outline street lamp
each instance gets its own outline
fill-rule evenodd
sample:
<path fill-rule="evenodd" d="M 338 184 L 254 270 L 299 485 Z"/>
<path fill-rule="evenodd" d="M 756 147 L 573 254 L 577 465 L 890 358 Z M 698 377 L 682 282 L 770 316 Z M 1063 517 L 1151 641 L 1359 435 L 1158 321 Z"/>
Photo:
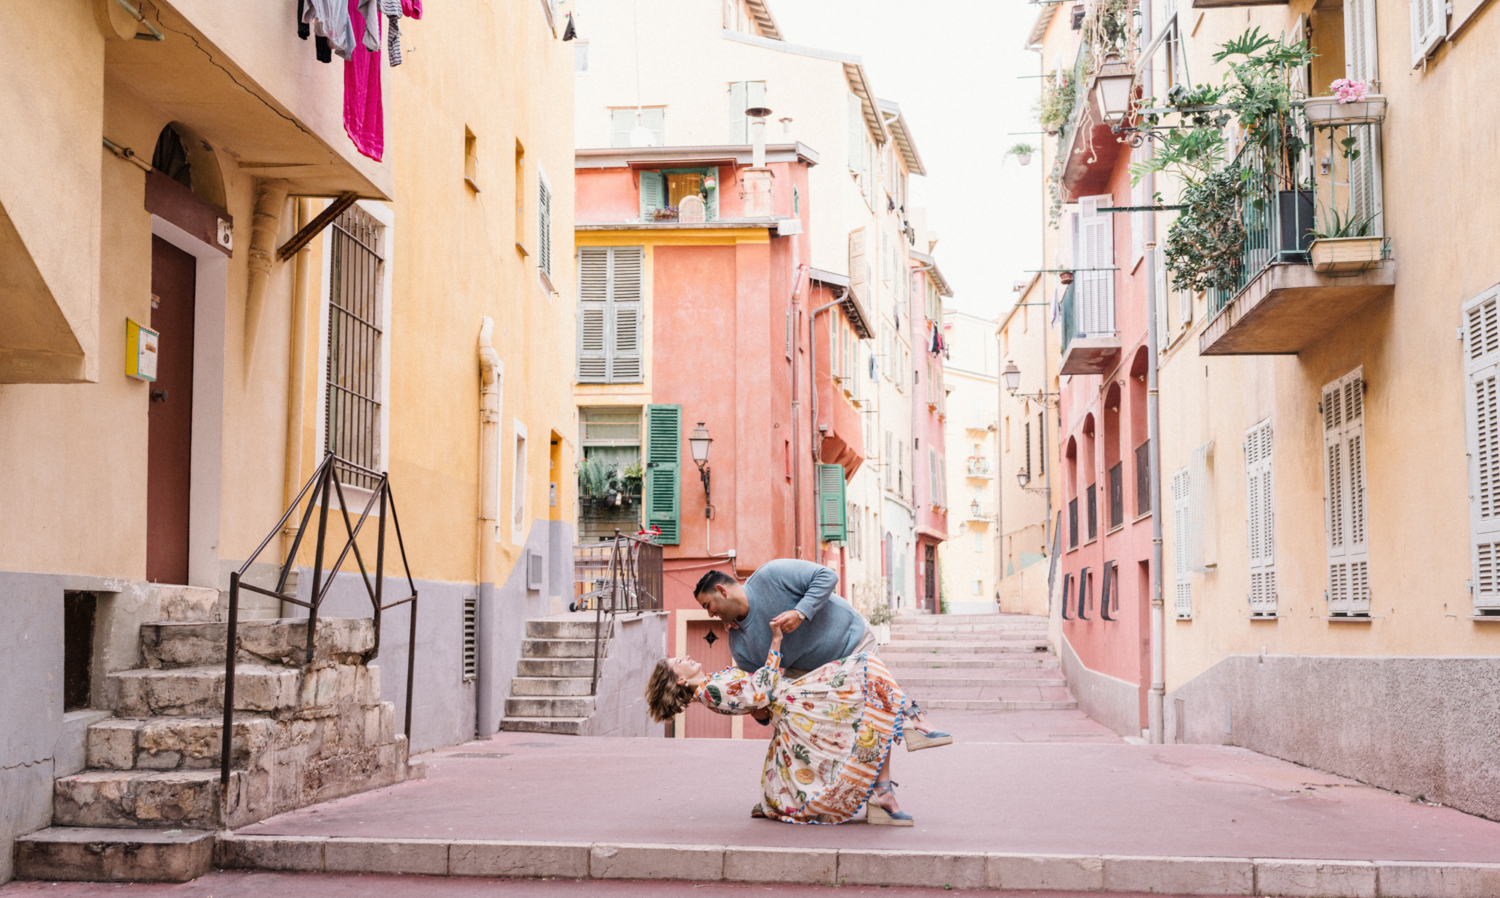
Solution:
<path fill-rule="evenodd" d="M 1130 111 L 1132 93 L 1135 77 L 1132 67 L 1120 59 L 1118 55 L 1111 53 L 1106 58 L 1095 80 L 1095 92 L 1098 105 L 1106 123 L 1115 125 L 1123 121 Z"/>
<path fill-rule="evenodd" d="M 1009 361 L 1003 374 L 1006 382 L 1008 392 L 1014 394 L 1019 387 L 1020 371 L 1013 361 Z"/>
<path fill-rule="evenodd" d="M 1024 489 L 1027 487 L 1030 481 L 1030 476 L 1029 471 L 1023 468 L 1017 471 L 1017 478 L 1019 486 Z"/>
<path fill-rule="evenodd" d="M 971 519 L 976 520 L 980 519 L 981 509 L 979 499 L 974 499 L 971 504 Z"/>
<path fill-rule="evenodd" d="M 710 485 L 711 471 L 707 464 L 708 455 L 712 440 L 703 422 L 698 422 L 697 426 L 688 439 L 693 460 L 699 471 L 705 494 L 705 517 L 712 518 L 712 508 L 710 496 Z"/>

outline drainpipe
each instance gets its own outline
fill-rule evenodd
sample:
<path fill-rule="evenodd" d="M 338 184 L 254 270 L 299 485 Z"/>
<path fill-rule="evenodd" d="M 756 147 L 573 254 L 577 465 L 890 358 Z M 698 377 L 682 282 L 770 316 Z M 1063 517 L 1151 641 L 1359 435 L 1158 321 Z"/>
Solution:
<path fill-rule="evenodd" d="M 1163 549 L 1158 361 L 1155 276 L 1156 216 L 1154 212 L 1145 215 L 1147 256 L 1146 275 L 1148 370 L 1147 396 L 1148 436 L 1150 443 L 1150 491 L 1153 504 L 1150 625 L 1151 629 L 1151 681 L 1148 703 L 1149 742 L 1160 745 L 1164 740 L 1164 638 Z M 1143 96 L 1153 96 L 1151 66 L 1142 68 L 1141 77 Z M 1142 31 L 1152 35 L 1151 4 L 1142 4 Z M 1145 182 L 1144 196 L 1155 197 L 1154 175 L 1148 173 Z M 1153 149 L 1147 140 L 1148 159 Z"/>
<path fill-rule="evenodd" d="M 794 539 L 794 558 L 801 559 L 803 555 L 800 496 L 800 416 L 801 406 L 799 388 L 798 368 L 796 361 L 798 330 L 795 325 L 800 308 L 800 297 L 802 280 L 805 275 L 807 266 L 799 263 L 791 297 L 792 342 L 791 425 L 792 464 Z M 793 235 L 793 258 L 799 258 L 799 235 Z"/>
<path fill-rule="evenodd" d="M 284 507 L 290 507 L 301 487 L 301 466 L 303 451 L 308 310 L 311 287 L 311 249 L 309 244 L 294 255 L 294 269 L 289 362 L 286 451 L 284 463 Z M 312 199 L 297 199 L 295 217 L 296 230 L 300 230 L 313 216 Z M 296 534 L 297 525 L 295 517 L 288 521 L 282 532 L 281 557 L 286 559 Z M 278 615 L 286 618 L 288 610 L 283 602 Z"/>
<path fill-rule="evenodd" d="M 498 731 L 502 696 L 497 695 L 499 673 L 493 660 L 497 657 L 498 617 L 495 595 L 495 559 L 498 513 L 497 489 L 499 442 L 499 426 L 503 364 L 491 343 L 494 321 L 486 315 L 482 320 L 478 341 L 478 358 L 481 381 L 479 418 L 480 428 L 477 576 L 478 593 L 476 639 L 479 658 L 476 727 L 481 737 Z"/>
<path fill-rule="evenodd" d="M 821 479 L 817 473 L 817 466 L 820 462 L 820 438 L 821 432 L 818 425 L 818 403 L 816 381 L 816 352 L 817 342 L 815 330 L 815 324 L 817 316 L 841 304 L 845 293 L 840 293 L 839 299 L 812 310 L 809 315 L 809 380 L 812 430 L 810 436 L 814 476 L 815 516 L 821 512 Z M 815 556 L 816 561 L 822 565 L 821 532 L 818 532 L 815 541 L 819 548 Z"/>
<path fill-rule="evenodd" d="M 288 181 L 277 179 L 258 179 L 252 223 L 251 243 L 248 252 L 248 283 L 244 319 L 243 350 L 243 375 L 248 383 L 258 335 L 258 327 L 270 272 L 274 262 L 275 242 L 289 187 Z"/>

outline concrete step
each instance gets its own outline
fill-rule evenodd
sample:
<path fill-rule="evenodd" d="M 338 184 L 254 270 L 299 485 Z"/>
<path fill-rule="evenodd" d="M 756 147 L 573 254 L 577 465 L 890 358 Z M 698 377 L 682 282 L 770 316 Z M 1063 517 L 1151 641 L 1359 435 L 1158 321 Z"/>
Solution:
<path fill-rule="evenodd" d="M 1074 700 L 1066 685 L 1018 685 L 967 687 L 957 687 L 948 685 L 926 686 L 901 684 L 908 694 L 920 701 L 924 706 L 932 701 L 948 700 L 971 701 L 1070 702 Z"/>
<path fill-rule="evenodd" d="M 575 617 L 571 615 L 527 620 L 526 625 L 526 636 L 530 638 L 563 639 L 595 639 L 596 623 L 593 613 L 582 617 Z M 599 625 L 608 630 L 608 620 Z"/>
<path fill-rule="evenodd" d="M 223 712 L 224 672 L 223 667 L 184 667 L 169 669 L 139 669 L 110 674 L 105 679 L 106 704 L 119 716 L 141 718 L 162 716 L 185 717 L 209 717 Z M 237 710 L 271 712 L 293 709 L 298 706 L 303 675 L 299 669 L 262 665 L 240 665 L 236 669 L 235 706 Z"/>
<path fill-rule="evenodd" d="M 58 826 L 105 827 L 167 826 L 217 829 L 220 819 L 220 790 L 218 769 L 158 771 L 89 770 L 56 780 L 54 784 L 53 823 Z"/>
<path fill-rule="evenodd" d="M 187 882 L 207 873 L 212 865 L 215 833 L 199 829 L 117 829 L 54 826 L 17 838 L 15 848 L 15 877 L 22 880 L 120 882 Z"/>
<path fill-rule="evenodd" d="M 590 694 L 592 683 L 592 677 L 516 677 L 511 680 L 511 695 L 517 697 L 548 696 L 586 696 Z"/>
<path fill-rule="evenodd" d="M 882 652 L 880 657 L 899 682 L 904 671 L 993 669 L 1000 668 L 1057 668 L 1059 664 L 1055 656 L 1040 653 L 1036 658 L 1018 654 L 1005 654 L 992 656 L 942 655 L 923 653 L 901 654 L 889 654 Z"/>
<path fill-rule="evenodd" d="M 893 642 L 880 650 L 881 656 L 904 654 L 989 654 L 1046 652 L 1051 646 L 1044 640 L 997 640 L 984 642 L 934 641 L 930 640 Z"/>
<path fill-rule="evenodd" d="M 565 718 L 508 716 L 502 719 L 501 731 L 542 733 L 556 735 L 581 735 L 587 721 L 587 717 Z"/>
<path fill-rule="evenodd" d="M 563 697 L 515 697 L 507 698 L 505 704 L 505 717 L 542 718 L 586 718 L 591 715 L 594 709 L 594 700 L 593 696 Z"/>
<path fill-rule="evenodd" d="M 124 770 L 216 769 L 220 763 L 222 718 L 156 717 L 143 719 L 115 718 L 90 726 L 86 734 L 86 764 L 88 768 Z M 270 719 L 236 715 L 230 762 L 235 769 L 244 769 L 255 763 L 272 743 L 274 724 Z"/>
<path fill-rule="evenodd" d="M 165 668 L 224 665 L 227 624 L 222 622 L 157 622 L 141 625 L 141 649 L 148 668 Z M 237 626 L 238 663 L 306 665 L 307 619 L 242 620 Z M 369 618 L 320 618 L 314 654 L 316 662 L 357 663 L 363 655 L 374 649 L 374 624 Z"/>
<path fill-rule="evenodd" d="M 919 697 L 920 705 L 926 709 L 1005 711 L 1026 710 L 1077 710 L 1077 701 L 1022 701 L 955 699 L 923 699 Z"/>
<path fill-rule="evenodd" d="M 522 677 L 593 677 L 593 660 L 591 656 L 579 659 L 523 658 L 518 661 L 518 675 Z"/>
<path fill-rule="evenodd" d="M 523 658 L 593 658 L 595 651 L 595 642 L 592 638 L 586 639 L 573 639 L 527 638 L 523 643 Z M 605 645 L 607 655 L 607 641 Z"/>
<path fill-rule="evenodd" d="M 216 588 L 195 587 L 180 585 L 159 584 L 154 587 L 160 606 L 161 619 L 168 621 L 223 621 L 226 617 L 228 601 L 227 593 L 222 595 Z"/>
<path fill-rule="evenodd" d="M 984 678 L 969 677 L 915 676 L 896 677 L 902 688 L 964 688 L 974 690 L 986 688 L 1038 688 L 1047 687 L 1066 688 L 1066 680 L 1060 676 L 1044 678 L 1006 677 Z"/>

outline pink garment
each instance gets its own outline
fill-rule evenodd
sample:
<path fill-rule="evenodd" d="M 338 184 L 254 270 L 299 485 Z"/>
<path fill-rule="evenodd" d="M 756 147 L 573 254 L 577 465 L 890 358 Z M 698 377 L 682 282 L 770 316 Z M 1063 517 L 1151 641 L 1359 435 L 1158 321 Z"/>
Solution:
<path fill-rule="evenodd" d="M 404 16 L 415 19 L 421 19 L 422 15 L 422 4 L 421 0 L 401 0 L 402 11 Z"/>
<path fill-rule="evenodd" d="M 381 52 L 368 50 L 357 40 L 351 60 L 345 62 L 344 81 L 344 121 L 346 132 L 360 153 L 377 161 L 381 160 L 383 153 L 383 120 L 381 78 Z M 364 34 L 365 21 L 359 10 L 360 0 L 347 0 L 354 34 Z M 377 14 L 375 26 L 379 34 L 379 18 Z"/>

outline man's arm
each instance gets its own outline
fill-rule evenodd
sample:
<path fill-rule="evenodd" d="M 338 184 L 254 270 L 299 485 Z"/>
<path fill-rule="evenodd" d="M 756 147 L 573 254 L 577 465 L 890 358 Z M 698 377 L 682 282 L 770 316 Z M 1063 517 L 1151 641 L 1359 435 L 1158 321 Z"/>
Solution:
<path fill-rule="evenodd" d="M 786 586 L 793 591 L 802 593 L 802 597 L 793 610 L 777 616 L 772 623 L 785 632 L 792 632 L 804 622 L 812 618 L 823 608 L 838 582 L 838 574 L 830 568 L 812 562 L 798 561 L 787 561 L 780 563 L 788 569 L 784 574 Z"/>

